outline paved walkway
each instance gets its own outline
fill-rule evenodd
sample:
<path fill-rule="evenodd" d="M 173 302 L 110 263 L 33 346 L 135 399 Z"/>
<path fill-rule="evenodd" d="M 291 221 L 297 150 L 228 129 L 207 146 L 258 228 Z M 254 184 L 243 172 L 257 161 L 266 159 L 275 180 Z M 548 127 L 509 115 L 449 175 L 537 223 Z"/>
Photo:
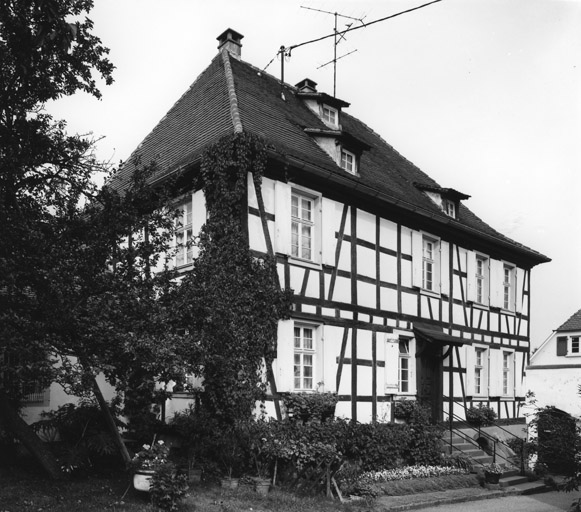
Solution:
<path fill-rule="evenodd" d="M 551 512 L 568 510 L 571 503 L 575 498 L 581 498 L 581 493 L 567 493 L 554 491 L 527 496 L 520 495 L 517 490 L 512 489 L 502 490 L 489 490 L 475 487 L 460 489 L 434 492 L 403 496 L 379 497 L 376 502 L 377 510 L 383 512 L 396 512 L 420 509 L 424 512 L 472 511 L 487 512 L 495 512 L 499 510 L 504 510 L 508 512 Z"/>

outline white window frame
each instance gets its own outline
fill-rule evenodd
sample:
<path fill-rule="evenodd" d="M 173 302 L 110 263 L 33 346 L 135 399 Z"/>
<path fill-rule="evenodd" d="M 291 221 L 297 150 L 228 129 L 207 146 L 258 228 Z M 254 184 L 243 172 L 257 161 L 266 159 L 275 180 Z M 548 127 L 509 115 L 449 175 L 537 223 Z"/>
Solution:
<path fill-rule="evenodd" d="M 454 201 L 448 199 L 444 199 L 443 204 L 444 202 L 444 211 L 446 214 L 448 216 L 455 219 L 456 217 L 456 205 Z"/>
<path fill-rule="evenodd" d="M 422 288 L 428 291 L 437 293 L 439 285 L 439 245 L 438 240 L 423 235 L 422 240 Z"/>
<path fill-rule="evenodd" d="M 502 299 L 503 309 L 510 311 L 514 311 L 515 307 L 516 276 L 515 267 L 505 263 L 503 264 L 502 283 Z"/>
<path fill-rule="evenodd" d="M 177 209 L 181 212 L 178 219 L 176 219 L 177 225 L 175 239 L 175 263 L 177 268 L 188 266 L 193 263 L 193 240 L 194 236 L 193 231 L 193 198 L 189 196 L 178 204 Z"/>
<path fill-rule="evenodd" d="M 326 125 L 333 127 L 338 127 L 339 123 L 339 113 L 337 109 L 328 105 L 324 104 L 321 107 L 321 118 Z"/>
<path fill-rule="evenodd" d="M 356 155 L 352 152 L 341 147 L 340 160 L 340 167 L 351 174 L 357 174 L 357 159 Z"/>
<path fill-rule="evenodd" d="M 410 347 L 411 343 L 410 340 L 404 339 L 399 339 L 398 344 L 398 351 L 399 355 L 398 360 L 398 391 L 402 394 L 410 394 L 412 391 L 412 361 L 410 353 Z M 404 373 L 405 371 L 405 378 L 404 379 Z"/>
<path fill-rule="evenodd" d="M 487 305 L 489 302 L 489 259 L 482 255 L 476 253 L 474 274 L 475 278 L 475 302 L 482 305 Z"/>
<path fill-rule="evenodd" d="M 313 391 L 317 388 L 316 371 L 316 351 L 318 330 L 316 325 L 295 322 L 293 332 L 293 387 L 294 391 Z M 310 338 L 306 335 L 310 332 Z"/>
<path fill-rule="evenodd" d="M 569 336 L 569 348 L 570 346 L 569 354 L 577 356 L 581 355 L 581 336 L 579 335 Z"/>
<path fill-rule="evenodd" d="M 299 260 L 316 263 L 320 260 L 319 240 L 320 220 L 320 197 L 299 189 L 292 188 L 291 196 L 290 256 Z M 303 202 L 310 204 L 310 217 L 305 219 L 302 209 Z M 310 241 L 309 246 L 304 245 L 305 239 Z"/>
<path fill-rule="evenodd" d="M 514 367 L 514 353 L 509 351 L 502 351 L 501 361 L 502 367 L 502 396 L 512 396 L 514 392 Z"/>
<path fill-rule="evenodd" d="M 488 374 L 487 370 L 488 364 L 488 352 L 486 348 L 482 347 L 474 347 L 474 394 L 477 396 L 484 396 L 488 394 Z"/>

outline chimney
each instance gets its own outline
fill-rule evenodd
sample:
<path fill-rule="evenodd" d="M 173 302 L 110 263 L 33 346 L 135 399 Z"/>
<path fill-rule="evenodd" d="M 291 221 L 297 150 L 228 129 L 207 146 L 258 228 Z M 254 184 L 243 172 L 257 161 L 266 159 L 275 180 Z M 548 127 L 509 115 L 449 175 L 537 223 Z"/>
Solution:
<path fill-rule="evenodd" d="M 229 28 L 216 38 L 219 42 L 218 49 L 220 51 L 224 48 L 234 57 L 240 61 L 241 55 L 241 40 L 244 36 L 230 28 Z"/>
<path fill-rule="evenodd" d="M 316 90 L 317 83 L 312 80 L 308 78 L 306 78 L 296 84 L 295 86 L 298 90 L 298 92 L 303 93 L 313 93 L 317 92 L 317 88 Z"/>

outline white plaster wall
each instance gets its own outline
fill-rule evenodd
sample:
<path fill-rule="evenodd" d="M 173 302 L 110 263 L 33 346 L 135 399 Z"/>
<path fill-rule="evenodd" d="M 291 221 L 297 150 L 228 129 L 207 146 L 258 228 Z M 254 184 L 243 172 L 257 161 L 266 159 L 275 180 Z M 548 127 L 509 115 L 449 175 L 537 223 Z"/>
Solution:
<path fill-rule="evenodd" d="M 581 383 L 581 372 L 580 368 L 536 369 L 529 367 L 526 374 L 526 386 L 530 391 L 534 392 L 537 400 L 537 405 L 541 407 L 548 406 L 554 406 L 576 417 L 581 417 L 581 397 L 578 393 L 578 388 Z"/>
<path fill-rule="evenodd" d="M 67 394 L 62 386 L 56 383 L 52 383 L 49 392 L 49 400 L 48 405 L 34 404 L 23 407 L 21 414 L 22 418 L 29 424 L 39 421 L 43 412 L 53 411 L 57 409 L 61 406 L 70 403 L 77 404 L 81 398 L 76 396 Z M 105 399 L 109 402 L 115 395 L 115 389 L 107 382 L 102 374 L 97 377 L 97 381 Z"/>

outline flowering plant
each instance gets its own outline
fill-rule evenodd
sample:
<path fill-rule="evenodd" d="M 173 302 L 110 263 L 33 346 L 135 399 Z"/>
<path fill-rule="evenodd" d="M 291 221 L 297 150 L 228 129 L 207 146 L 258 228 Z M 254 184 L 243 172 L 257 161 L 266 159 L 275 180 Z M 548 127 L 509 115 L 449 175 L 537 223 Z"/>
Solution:
<path fill-rule="evenodd" d="M 496 463 L 491 463 L 491 464 L 484 466 L 484 470 L 486 473 L 497 474 L 502 474 L 503 470 L 502 466 Z"/>
<path fill-rule="evenodd" d="M 132 460 L 132 465 L 139 469 L 151 469 L 155 470 L 167 462 L 169 453 L 169 449 L 162 440 L 159 440 L 151 445 L 145 444 L 142 446 L 142 450 L 135 455 Z"/>

